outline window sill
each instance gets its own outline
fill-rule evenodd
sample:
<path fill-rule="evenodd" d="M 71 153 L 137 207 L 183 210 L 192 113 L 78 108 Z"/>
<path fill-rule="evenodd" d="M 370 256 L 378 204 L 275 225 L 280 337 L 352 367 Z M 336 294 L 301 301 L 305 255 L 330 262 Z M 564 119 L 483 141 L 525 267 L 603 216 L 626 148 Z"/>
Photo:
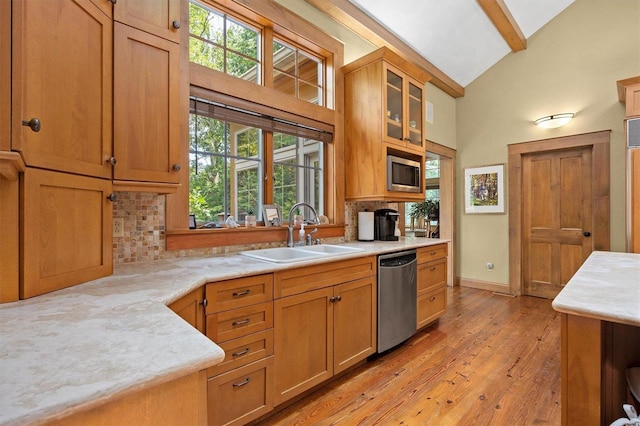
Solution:
<path fill-rule="evenodd" d="M 217 247 L 236 245 L 244 245 L 279 242 L 286 243 L 287 239 L 287 226 L 275 227 L 268 227 L 260 226 L 255 228 L 247 228 L 243 227 L 237 228 L 203 229 L 187 230 L 178 230 L 166 231 L 166 250 L 183 250 L 200 248 Z M 345 225 L 331 225 L 317 225 L 318 232 L 314 234 L 314 238 L 333 238 L 344 237 L 344 231 Z M 316 226 L 308 226 L 307 229 L 312 229 Z"/>

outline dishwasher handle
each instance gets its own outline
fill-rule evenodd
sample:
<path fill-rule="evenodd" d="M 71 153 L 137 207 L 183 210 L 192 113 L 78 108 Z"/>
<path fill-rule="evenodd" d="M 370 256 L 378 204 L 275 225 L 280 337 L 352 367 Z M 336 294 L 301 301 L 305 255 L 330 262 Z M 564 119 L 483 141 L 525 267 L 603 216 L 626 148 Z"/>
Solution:
<path fill-rule="evenodd" d="M 379 256 L 379 267 L 398 267 L 406 265 L 416 261 L 417 257 L 415 249 L 414 250 L 406 251 L 388 254 Z"/>

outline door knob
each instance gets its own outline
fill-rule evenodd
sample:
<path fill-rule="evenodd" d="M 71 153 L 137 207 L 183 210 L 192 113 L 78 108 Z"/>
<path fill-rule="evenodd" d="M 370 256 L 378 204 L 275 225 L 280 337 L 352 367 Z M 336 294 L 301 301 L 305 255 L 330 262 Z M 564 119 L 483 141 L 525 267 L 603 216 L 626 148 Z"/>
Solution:
<path fill-rule="evenodd" d="M 31 120 L 27 121 L 23 120 L 21 124 L 28 127 L 34 132 L 39 132 L 41 128 L 41 123 L 39 119 L 37 118 L 32 118 Z"/>
<path fill-rule="evenodd" d="M 588 237 L 592 236 L 590 235 L 592 234 L 588 231 L 584 231 L 586 232 L 583 232 L 583 236 Z"/>

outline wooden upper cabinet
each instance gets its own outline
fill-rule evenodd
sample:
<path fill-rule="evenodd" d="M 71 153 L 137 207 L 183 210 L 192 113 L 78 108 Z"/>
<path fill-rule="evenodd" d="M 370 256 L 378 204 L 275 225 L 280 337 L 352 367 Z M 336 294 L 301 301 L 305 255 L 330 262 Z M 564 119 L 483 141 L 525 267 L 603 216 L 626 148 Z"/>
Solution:
<path fill-rule="evenodd" d="M 27 298 L 106 276 L 111 274 L 113 269 L 112 258 L 112 203 L 107 198 L 111 192 L 111 181 L 107 180 L 43 170 L 35 168 L 26 168 L 21 183 L 22 212 L 21 221 L 21 279 L 20 298 Z"/>
<path fill-rule="evenodd" d="M 111 179 L 111 167 L 107 161 L 112 151 L 112 20 L 90 0 L 67 0 L 36 2 L 24 0 L 13 0 L 12 52 L 12 150 L 21 152 L 26 165 Z"/>
<path fill-rule="evenodd" d="M 415 151 L 420 154 L 424 153 L 423 116 L 423 102 L 424 85 L 411 78 L 399 69 L 386 62 L 383 62 L 383 78 L 385 82 L 385 90 L 383 91 L 385 108 L 383 120 L 383 140 L 390 144 L 396 145 L 404 149 Z"/>
<path fill-rule="evenodd" d="M 119 0 L 114 7 L 114 20 L 174 42 L 179 44 L 180 38 L 181 19 L 180 8 L 180 0 Z"/>
<path fill-rule="evenodd" d="M 343 67 L 345 78 L 345 151 L 346 199 L 354 201 L 381 200 L 394 201 L 415 201 L 424 200 L 423 191 L 415 192 L 391 191 L 387 185 L 387 155 L 393 155 L 424 164 L 424 119 L 424 86 L 430 77 L 414 65 L 386 48 L 381 48 Z"/>
<path fill-rule="evenodd" d="M 180 49 L 179 45 L 137 29 L 115 22 L 114 27 L 114 148 L 116 163 L 113 176 L 115 180 L 175 183 L 179 182 L 179 169 L 185 165 L 180 164 L 180 74 Z"/>

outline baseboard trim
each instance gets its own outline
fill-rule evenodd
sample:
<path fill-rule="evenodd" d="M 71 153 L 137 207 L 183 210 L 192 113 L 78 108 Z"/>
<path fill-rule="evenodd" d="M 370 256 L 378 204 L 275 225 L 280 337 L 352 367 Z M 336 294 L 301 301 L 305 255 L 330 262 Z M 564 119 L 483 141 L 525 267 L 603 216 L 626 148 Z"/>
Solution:
<path fill-rule="evenodd" d="M 504 284 L 482 281 L 478 280 L 459 278 L 458 276 L 457 280 L 457 284 L 463 287 L 475 288 L 476 289 L 491 291 L 497 294 L 508 296 L 515 296 L 510 292 L 510 288 L 508 284 Z"/>

